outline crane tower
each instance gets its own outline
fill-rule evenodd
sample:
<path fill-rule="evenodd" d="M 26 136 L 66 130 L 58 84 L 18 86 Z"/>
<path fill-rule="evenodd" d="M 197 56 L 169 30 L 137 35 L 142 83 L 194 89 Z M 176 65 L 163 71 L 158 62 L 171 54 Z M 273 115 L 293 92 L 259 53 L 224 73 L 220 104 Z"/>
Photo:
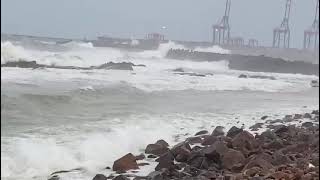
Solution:
<path fill-rule="evenodd" d="M 227 44 L 230 38 L 230 30 L 229 19 L 231 4 L 231 0 L 226 0 L 225 12 L 223 17 L 220 22 L 220 23 L 213 25 L 213 44 L 221 45 L 223 44 Z"/>
<path fill-rule="evenodd" d="M 315 16 L 313 22 L 313 23 L 310 28 L 304 31 L 304 49 L 310 49 L 314 48 L 314 50 L 317 50 L 319 47 L 319 12 L 319 0 L 317 0 Z"/>
<path fill-rule="evenodd" d="M 291 7 L 292 0 L 286 0 L 285 14 L 281 24 L 280 27 L 275 28 L 273 31 L 273 47 L 278 48 L 289 48 L 290 46 L 290 33 L 289 22 Z"/>

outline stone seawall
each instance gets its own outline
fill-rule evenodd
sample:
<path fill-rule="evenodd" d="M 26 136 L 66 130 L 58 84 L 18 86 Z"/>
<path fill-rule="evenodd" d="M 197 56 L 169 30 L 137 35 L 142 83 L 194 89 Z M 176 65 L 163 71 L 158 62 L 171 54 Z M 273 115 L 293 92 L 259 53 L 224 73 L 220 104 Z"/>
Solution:
<path fill-rule="evenodd" d="M 319 75 L 319 68 L 318 64 L 314 64 L 300 61 L 287 61 L 283 59 L 264 56 L 257 56 L 234 54 L 222 54 L 207 52 L 201 52 L 188 50 L 178 49 L 170 49 L 167 54 L 167 58 L 176 59 L 185 59 L 197 61 L 214 61 L 229 60 L 229 68 L 235 70 L 240 70 L 256 72 L 262 72 L 285 73 L 302 74 L 309 75 Z"/>

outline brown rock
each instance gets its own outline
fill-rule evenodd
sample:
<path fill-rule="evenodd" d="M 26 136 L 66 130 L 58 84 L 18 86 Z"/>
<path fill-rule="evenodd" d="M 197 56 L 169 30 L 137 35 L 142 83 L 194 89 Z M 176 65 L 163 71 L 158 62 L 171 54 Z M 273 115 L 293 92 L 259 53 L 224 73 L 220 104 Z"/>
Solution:
<path fill-rule="evenodd" d="M 191 148 L 189 144 L 185 142 L 181 142 L 183 143 L 180 143 L 174 146 L 171 150 L 171 152 L 175 158 L 178 162 L 185 162 L 187 160 L 191 153 Z"/>
<path fill-rule="evenodd" d="M 226 146 L 224 142 L 220 141 L 218 141 L 208 147 L 204 148 L 202 151 L 204 155 L 208 158 L 212 160 L 220 162 L 218 161 L 220 161 L 222 156 L 228 151 L 228 147 Z"/>
<path fill-rule="evenodd" d="M 145 150 L 146 155 L 147 154 L 152 154 L 158 156 L 162 156 L 160 155 L 164 154 L 169 151 L 169 148 L 166 147 L 162 145 L 158 144 L 148 144 Z"/>
<path fill-rule="evenodd" d="M 94 180 L 108 180 L 108 179 L 105 175 L 101 174 L 97 174 L 93 179 Z"/>
<path fill-rule="evenodd" d="M 174 165 L 174 157 L 172 153 L 170 152 L 168 152 L 164 154 L 157 159 L 155 160 L 158 162 L 159 162 L 155 169 L 157 171 L 161 170 L 162 169 L 169 169 L 173 167 Z"/>
<path fill-rule="evenodd" d="M 215 143 L 218 139 L 217 137 L 213 136 L 207 136 L 205 137 L 204 138 L 204 139 L 202 143 L 202 145 L 205 145 L 203 146 L 207 145 L 211 145 Z"/>
<path fill-rule="evenodd" d="M 241 150 L 244 154 L 248 153 L 246 152 L 254 149 L 256 145 L 256 141 L 253 135 L 246 131 L 243 131 L 233 138 L 232 143 L 233 148 L 238 149 L 236 150 Z"/>
<path fill-rule="evenodd" d="M 232 167 L 237 164 L 242 164 L 245 159 L 244 155 L 239 151 L 233 150 L 234 149 L 230 149 L 225 153 L 224 154 L 222 160 L 222 164 L 224 168 L 231 170 Z"/>
<path fill-rule="evenodd" d="M 129 170 L 135 169 L 139 169 L 138 165 L 136 161 L 136 157 L 130 153 L 126 155 L 119 159 L 114 162 L 113 167 L 113 171 L 121 172 L 125 172 Z"/>

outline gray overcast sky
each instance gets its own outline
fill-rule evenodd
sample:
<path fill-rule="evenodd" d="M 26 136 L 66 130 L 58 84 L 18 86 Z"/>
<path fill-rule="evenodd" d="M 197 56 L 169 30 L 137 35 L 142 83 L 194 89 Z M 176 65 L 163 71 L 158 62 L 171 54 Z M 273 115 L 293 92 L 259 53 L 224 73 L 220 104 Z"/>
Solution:
<path fill-rule="evenodd" d="M 225 0 L 117 0 L 1 0 L 1 32 L 34 35 L 62 37 L 91 38 L 101 35 L 109 35 L 121 37 L 142 37 L 148 32 L 160 32 L 162 26 L 168 26 L 164 33 L 171 39 L 205 41 L 211 40 L 211 25 L 219 20 L 223 14 Z M 272 41 L 272 29 L 280 24 L 283 17 L 284 11 L 285 0 L 232 0 L 231 17 L 230 21 L 233 36 L 242 36 L 245 38 L 255 38 L 259 40 L 261 44 L 270 45 Z M 315 8 L 316 0 L 293 0 L 293 4 L 290 24 L 292 33 L 292 46 L 297 47 L 302 47 L 303 32 L 305 28 L 312 24 Z"/>

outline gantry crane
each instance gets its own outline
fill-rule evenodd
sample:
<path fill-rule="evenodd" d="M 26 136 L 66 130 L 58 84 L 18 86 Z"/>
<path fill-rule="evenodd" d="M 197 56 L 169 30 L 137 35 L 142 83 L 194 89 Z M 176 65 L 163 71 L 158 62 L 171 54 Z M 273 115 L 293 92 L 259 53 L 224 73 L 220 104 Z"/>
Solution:
<path fill-rule="evenodd" d="M 223 17 L 220 23 L 213 25 L 213 44 L 221 45 L 223 44 L 227 44 L 230 38 L 230 29 L 229 20 L 231 4 L 231 0 L 226 0 L 225 12 Z"/>
<path fill-rule="evenodd" d="M 289 22 L 291 7 L 292 0 L 286 0 L 285 14 L 281 24 L 280 27 L 275 28 L 273 31 L 273 47 L 278 48 L 289 48 L 290 46 L 290 31 Z"/>
<path fill-rule="evenodd" d="M 312 49 L 317 50 L 319 47 L 319 12 L 319 0 L 317 0 L 316 7 L 315 17 L 314 18 L 313 23 L 310 28 L 304 31 L 304 41 L 303 45 L 304 49 Z"/>

